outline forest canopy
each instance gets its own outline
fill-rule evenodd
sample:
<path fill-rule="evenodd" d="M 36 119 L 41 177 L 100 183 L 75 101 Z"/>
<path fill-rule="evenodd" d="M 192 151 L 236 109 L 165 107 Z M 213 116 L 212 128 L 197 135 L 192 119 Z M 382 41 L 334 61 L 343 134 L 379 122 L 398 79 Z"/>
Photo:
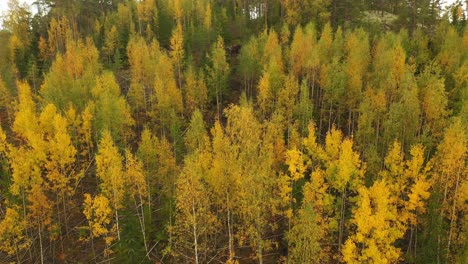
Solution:
<path fill-rule="evenodd" d="M 38 0 L 33 3 L 35 11 L 18 0 L 9 0 L 0 36 L 0 263 L 197 263 L 468 263 L 468 52 L 467 1 L 457 1 L 446 9 L 439 0 L 390 1 L 358 0 Z"/>

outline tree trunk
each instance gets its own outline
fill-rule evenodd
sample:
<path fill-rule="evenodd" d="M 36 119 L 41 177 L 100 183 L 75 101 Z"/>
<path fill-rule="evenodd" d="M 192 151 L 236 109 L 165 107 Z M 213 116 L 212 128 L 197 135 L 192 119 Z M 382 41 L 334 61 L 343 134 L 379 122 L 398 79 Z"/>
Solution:
<path fill-rule="evenodd" d="M 341 250 L 343 234 L 344 224 L 345 205 L 346 193 L 346 187 L 343 191 L 341 201 L 342 199 L 342 203 L 340 213 L 340 221 L 339 230 L 338 249 L 338 253 L 341 254 Z M 339 260 L 338 261 L 339 263 Z"/>
<path fill-rule="evenodd" d="M 410 235 L 408 245 L 407 252 L 406 254 L 410 256 L 411 256 L 412 243 L 413 237 L 413 226 L 411 223 L 410 228 Z"/>
<path fill-rule="evenodd" d="M 263 248 L 261 240 L 258 246 L 258 252 L 259 264 L 263 264 Z"/>
<path fill-rule="evenodd" d="M 226 190 L 227 208 L 227 222 L 228 226 L 229 244 L 229 260 L 233 260 L 232 259 L 234 256 L 233 246 L 233 242 L 231 226 L 231 220 L 230 209 L 230 205 L 229 192 L 227 191 Z"/>
<path fill-rule="evenodd" d="M 44 260 L 43 247 L 42 239 L 41 228 L 41 224 L 39 220 L 38 223 L 39 221 L 38 225 L 39 224 L 38 228 L 39 234 L 40 252 L 41 264 L 44 264 Z"/>
<path fill-rule="evenodd" d="M 136 208 L 137 216 L 139 221 L 142 234 L 143 238 L 144 246 L 146 254 L 146 255 L 149 259 L 149 254 L 147 242 L 146 237 L 145 224 L 144 215 L 144 211 L 143 202 L 141 194 L 139 194 L 139 197 L 140 203 L 138 206 L 136 199 L 134 199 L 134 203 Z M 139 206 L 141 209 L 140 211 L 138 208 Z"/>
<path fill-rule="evenodd" d="M 353 111 L 349 110 L 348 115 L 348 135 L 351 135 L 351 128 L 352 116 L 352 112 Z"/>
<path fill-rule="evenodd" d="M 446 263 L 450 262 L 449 261 L 449 257 L 451 242 L 452 235 L 453 229 L 453 224 L 455 215 L 456 203 L 456 198 L 458 190 L 460 176 L 460 172 L 461 168 L 460 166 L 457 173 L 457 178 L 456 182 L 454 196 L 453 194 L 453 199 L 452 210 L 450 218 L 450 226 L 448 240 L 446 258 Z"/>
<path fill-rule="evenodd" d="M 114 203 L 115 217 L 116 221 L 117 235 L 118 240 L 120 241 L 120 237 L 119 222 L 118 210 L 117 207 L 115 194 L 115 190 L 113 190 L 114 197 L 113 201 Z"/>
<path fill-rule="evenodd" d="M 220 96 L 218 86 L 216 89 L 216 100 L 217 108 L 218 120 L 220 120 Z"/>
<path fill-rule="evenodd" d="M 192 225 L 194 240 L 194 247 L 195 263 L 198 264 L 199 264 L 198 255 L 198 244 L 197 223 L 195 207 L 195 202 L 193 198 L 192 201 L 192 205 L 193 221 Z"/>
<path fill-rule="evenodd" d="M 22 199 L 23 207 L 23 216 L 26 221 L 26 224 L 28 221 L 26 208 L 25 195 L 24 188 L 21 188 Z M 31 249 L 33 247 L 29 247 L 28 250 L 30 257 L 30 258 L 32 261 L 33 257 Z M 26 235 L 29 236 L 29 233 L 27 228 L 26 231 Z M 30 237 L 32 238 L 32 234 Z"/>
<path fill-rule="evenodd" d="M 15 251 L 16 255 L 15 253 L 17 260 L 17 264 L 21 264 L 20 258 L 19 255 L 19 251 L 18 246 L 15 240 Z"/>
<path fill-rule="evenodd" d="M 67 218 L 66 200 L 65 194 L 63 194 L 62 197 L 63 209 L 64 215 L 64 219 L 65 233 L 67 237 L 68 235 L 69 230 L 68 227 L 67 220 L 68 216 Z"/>

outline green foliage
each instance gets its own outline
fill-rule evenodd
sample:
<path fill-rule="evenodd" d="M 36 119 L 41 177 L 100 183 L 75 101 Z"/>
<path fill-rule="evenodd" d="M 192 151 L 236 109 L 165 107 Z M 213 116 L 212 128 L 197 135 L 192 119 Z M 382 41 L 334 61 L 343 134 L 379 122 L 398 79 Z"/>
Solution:
<path fill-rule="evenodd" d="M 220 115 L 223 98 L 223 94 L 225 94 L 227 90 L 227 86 L 229 78 L 229 74 L 230 70 L 229 65 L 226 60 L 226 55 L 223 37 L 219 36 L 216 42 L 212 47 L 211 52 L 209 56 L 210 64 L 207 68 L 207 75 L 209 91 L 209 94 L 212 101 L 216 101 L 218 112 L 218 119 Z"/>
<path fill-rule="evenodd" d="M 98 61 L 99 56 L 98 51 L 89 38 L 86 42 L 69 40 L 67 42 L 67 50 L 64 55 L 58 54 L 56 59 L 52 65 L 50 71 L 45 75 L 43 84 L 40 89 L 40 93 L 46 102 L 53 103 L 57 108 L 64 112 L 71 104 L 80 111 L 85 108 L 86 104 L 91 97 L 91 89 L 95 84 L 95 77 L 99 75 L 101 71 L 101 66 Z"/>
<path fill-rule="evenodd" d="M 130 136 L 130 128 L 134 123 L 134 122 L 131 116 L 129 107 L 125 99 L 121 95 L 119 86 L 116 81 L 114 75 L 110 72 L 105 72 L 97 78 L 96 85 L 91 89 L 92 99 L 91 104 L 93 105 L 94 111 L 94 130 L 99 134 L 106 130 L 110 132 L 117 140 L 123 140 Z"/>

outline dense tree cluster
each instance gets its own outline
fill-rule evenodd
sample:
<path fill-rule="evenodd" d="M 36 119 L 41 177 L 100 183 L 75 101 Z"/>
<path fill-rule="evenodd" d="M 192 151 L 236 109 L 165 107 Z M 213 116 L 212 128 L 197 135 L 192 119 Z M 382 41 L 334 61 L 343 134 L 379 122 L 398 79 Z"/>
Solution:
<path fill-rule="evenodd" d="M 4 16 L 4 30 L 0 32 L 0 262 L 5 263 L 421 263 L 466 263 L 468 256 L 468 46 L 467 11 L 461 1 L 444 11 L 439 1 L 239 0 L 220 1 L 210 0 L 37 0 L 34 14 L 17 0 L 9 0 L 10 10 Z"/>

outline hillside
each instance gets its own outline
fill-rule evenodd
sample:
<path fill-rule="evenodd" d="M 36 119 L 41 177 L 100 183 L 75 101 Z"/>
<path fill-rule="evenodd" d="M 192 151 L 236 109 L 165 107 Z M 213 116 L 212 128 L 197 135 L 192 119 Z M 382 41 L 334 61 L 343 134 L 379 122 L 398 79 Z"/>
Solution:
<path fill-rule="evenodd" d="M 440 1 L 238 0 L 108 0 L 40 0 L 35 3 L 36 14 L 16 0 L 9 0 L 10 9 L 3 18 L 4 30 L 0 32 L 0 263 L 302 263 L 468 263 L 468 205 L 468 42 L 467 11 L 460 3 L 443 12 Z"/>

